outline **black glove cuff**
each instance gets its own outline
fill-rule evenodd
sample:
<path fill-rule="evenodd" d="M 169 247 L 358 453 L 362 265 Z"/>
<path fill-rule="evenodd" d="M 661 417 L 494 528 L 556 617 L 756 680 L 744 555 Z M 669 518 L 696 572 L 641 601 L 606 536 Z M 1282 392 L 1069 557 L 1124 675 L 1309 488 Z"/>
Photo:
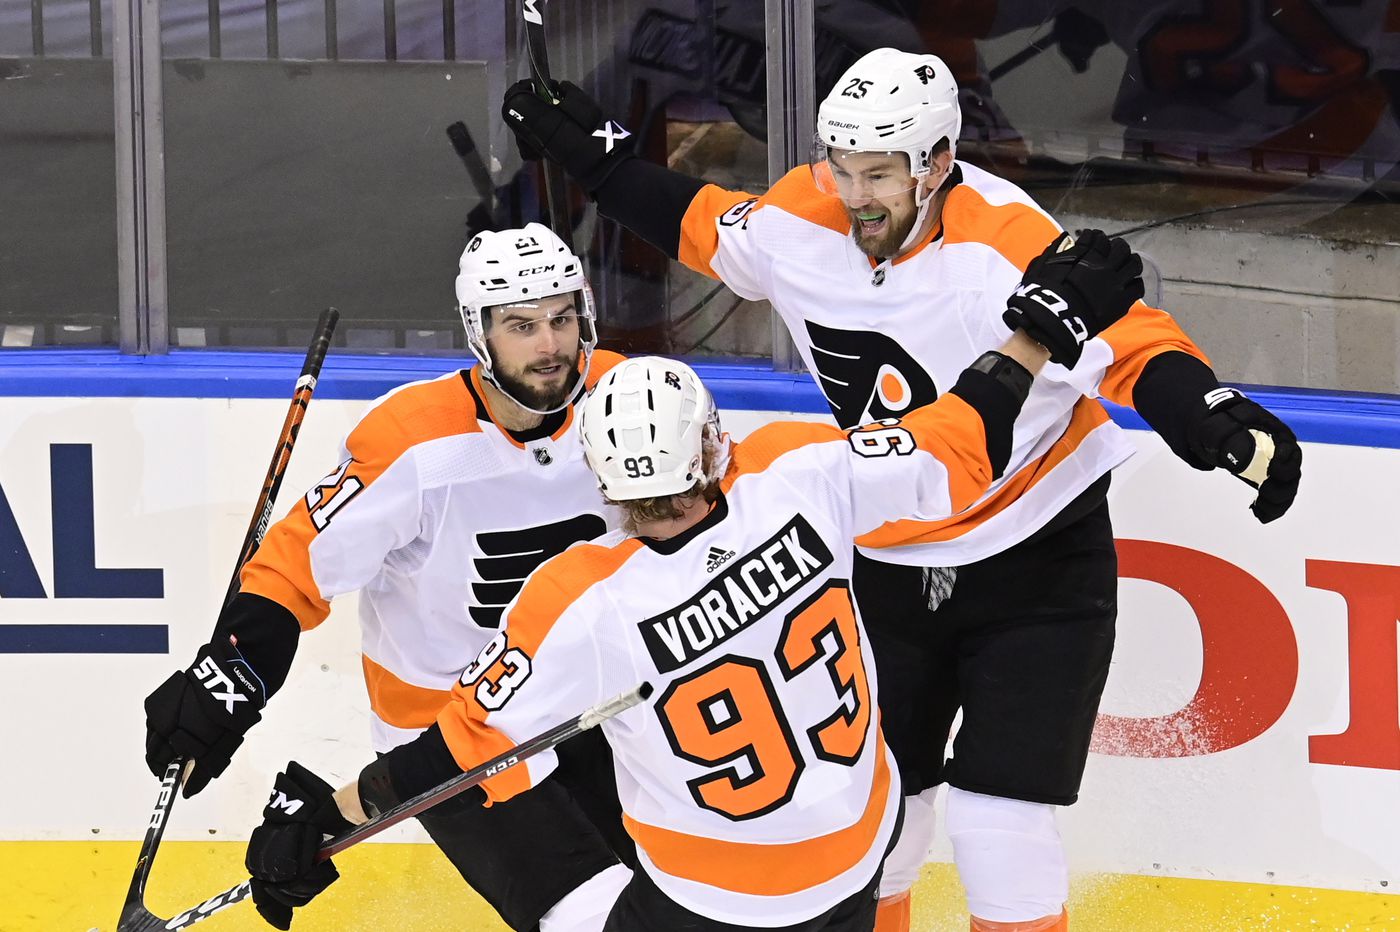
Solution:
<path fill-rule="evenodd" d="M 1193 450 L 1193 436 L 1197 427 L 1209 412 L 1203 400 L 1208 393 L 1221 387 L 1218 378 L 1206 363 L 1193 355 L 1180 351 L 1169 351 L 1156 356 L 1147 362 L 1132 391 L 1133 407 L 1162 438 L 1176 455 L 1194 468 L 1204 470 L 1214 469 L 1216 464 L 1203 461 Z"/>
<path fill-rule="evenodd" d="M 987 352 L 964 371 L 950 392 L 962 398 L 977 410 L 983 421 L 989 461 L 995 478 L 1000 478 L 1010 458 L 1014 423 L 1034 381 L 1029 371 L 1013 359 L 996 352 Z"/>
<path fill-rule="evenodd" d="M 593 193 L 599 212 L 623 225 L 673 259 L 679 258 L 682 222 L 692 202 L 706 182 L 634 157 L 620 160 L 613 165 L 605 182 Z"/>
<path fill-rule="evenodd" d="M 240 592 L 225 607 L 216 623 L 214 640 L 226 643 L 231 635 L 235 638 L 238 652 L 263 683 L 266 690 L 265 700 L 277 692 L 285 682 L 298 646 L 301 626 L 293 613 L 277 602 L 256 594 Z"/>

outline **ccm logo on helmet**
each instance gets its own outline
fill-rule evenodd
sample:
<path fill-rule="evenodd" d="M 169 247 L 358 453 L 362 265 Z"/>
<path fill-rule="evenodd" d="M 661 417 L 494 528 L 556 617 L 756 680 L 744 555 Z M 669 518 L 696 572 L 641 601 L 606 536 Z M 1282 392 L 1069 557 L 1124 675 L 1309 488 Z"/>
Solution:
<path fill-rule="evenodd" d="M 527 277 L 555 271 L 556 265 L 549 265 L 524 269 L 519 272 L 518 277 Z"/>

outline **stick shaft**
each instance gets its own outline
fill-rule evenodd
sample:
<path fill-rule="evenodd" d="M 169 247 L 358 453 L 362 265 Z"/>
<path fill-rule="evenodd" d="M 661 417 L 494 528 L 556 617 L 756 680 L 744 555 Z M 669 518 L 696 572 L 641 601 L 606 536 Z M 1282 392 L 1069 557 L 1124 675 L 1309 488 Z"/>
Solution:
<path fill-rule="evenodd" d="M 317 860 L 322 861 L 390 827 L 462 792 L 495 775 L 598 725 L 647 699 L 653 691 L 648 683 L 642 683 L 638 687 L 602 703 L 487 762 L 407 801 L 329 841 L 318 851 Z M 168 922 L 159 919 L 142 909 L 144 915 L 129 924 L 125 911 L 117 932 L 147 932 L 151 930 L 177 930 L 186 928 L 248 896 L 250 891 L 249 881 L 245 881 L 206 900 L 198 906 L 186 910 Z"/>
<path fill-rule="evenodd" d="M 484 763 L 408 800 L 329 841 L 319 851 L 317 860 L 325 860 L 352 846 L 467 790 L 502 772 L 587 730 L 641 702 L 650 691 L 644 685 L 591 708 L 573 719 L 560 724 Z"/>
<path fill-rule="evenodd" d="M 339 317 L 338 309 L 329 306 L 321 313 L 289 406 L 275 449 L 238 556 L 229 586 L 222 604 L 226 605 L 239 591 L 241 570 L 258 548 L 269 526 L 272 512 L 286 469 Z"/>
<path fill-rule="evenodd" d="M 527 55 L 536 93 L 543 99 L 557 103 L 553 95 L 553 84 L 548 57 L 544 17 L 549 0 L 519 0 L 526 35 Z M 569 248 L 574 251 L 565 180 L 561 168 L 545 158 L 543 167 L 550 226 Z"/>
<path fill-rule="evenodd" d="M 238 591 L 241 569 L 260 544 L 266 531 L 274 503 L 339 317 L 336 308 L 327 308 L 319 317 L 266 478 L 256 504 L 223 604 L 227 604 Z M 144 932 L 156 929 L 172 930 L 182 928 L 236 902 L 248 894 L 244 883 L 241 895 L 236 888 L 203 903 L 167 924 L 150 913 L 144 904 L 145 887 L 185 770 L 186 758 L 177 756 L 167 767 L 162 777 L 160 793 L 152 812 L 118 923 L 118 932 Z M 187 922 L 179 921 L 195 915 Z"/>

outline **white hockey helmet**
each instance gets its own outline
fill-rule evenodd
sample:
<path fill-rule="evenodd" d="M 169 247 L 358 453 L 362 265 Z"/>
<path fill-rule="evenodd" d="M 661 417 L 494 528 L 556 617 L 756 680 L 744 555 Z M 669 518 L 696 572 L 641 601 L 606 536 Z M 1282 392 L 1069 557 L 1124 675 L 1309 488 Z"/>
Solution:
<path fill-rule="evenodd" d="M 557 294 L 576 293 L 575 307 L 579 317 L 581 347 L 585 357 L 583 377 L 597 343 L 596 318 L 592 292 L 584 273 L 582 263 L 552 230 L 534 221 L 523 228 L 477 233 L 461 254 L 455 286 L 458 308 L 465 328 L 468 347 L 479 361 L 483 376 L 496 384 L 493 372 L 493 362 L 486 339 L 487 311 L 494 307 L 516 304 L 529 304 Z"/>
<path fill-rule="evenodd" d="M 700 478 L 709 481 L 719 478 L 727 467 L 728 455 L 715 456 L 708 474 L 704 469 L 704 440 L 707 426 L 716 440 L 722 442 L 717 409 L 709 391 L 690 367 L 678 361 L 655 356 L 630 358 L 614 367 L 603 377 L 580 407 L 580 433 L 588 463 L 598 480 L 600 490 L 614 502 L 666 496 L 688 492 Z"/>
<path fill-rule="evenodd" d="M 961 115 L 956 84 L 947 65 L 936 55 L 910 53 L 883 47 L 864 55 L 843 74 L 819 108 L 811 162 L 818 188 L 829 195 L 845 196 L 830 160 L 850 152 L 902 153 L 908 161 L 909 178 L 890 179 L 890 189 L 876 192 L 876 196 L 890 196 L 915 187 L 933 170 L 933 150 L 945 138 L 954 157 L 961 126 Z"/>

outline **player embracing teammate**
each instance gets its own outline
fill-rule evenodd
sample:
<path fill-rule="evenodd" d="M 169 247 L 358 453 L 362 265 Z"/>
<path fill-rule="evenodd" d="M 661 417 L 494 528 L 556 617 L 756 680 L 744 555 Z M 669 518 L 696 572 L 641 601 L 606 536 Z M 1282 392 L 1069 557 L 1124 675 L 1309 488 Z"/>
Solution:
<path fill-rule="evenodd" d="M 904 832 L 885 868 L 880 930 L 908 927 L 908 893 L 933 835 L 932 789 L 949 783 L 946 820 L 975 930 L 1067 930 L 1068 875 L 1053 808 L 1075 802 L 1112 650 L 1116 616 L 1116 559 L 1106 497 L 1110 470 L 1129 457 L 1132 447 L 1095 398 L 1132 406 L 1183 460 L 1197 469 L 1224 468 L 1259 490 L 1251 510 L 1261 522 L 1276 520 L 1290 507 L 1301 475 L 1301 451 L 1290 429 L 1256 402 L 1220 384 L 1201 351 L 1165 312 L 1139 302 L 1100 334 L 1074 324 L 1074 310 L 1111 301 L 1095 281 L 1058 277 L 1043 252 L 1061 231 L 1017 186 L 955 158 L 961 122 L 956 85 L 938 57 L 880 48 L 855 62 L 820 106 L 812 163 L 795 168 L 762 196 L 726 190 L 637 159 L 587 93 L 565 82 L 551 104 L 522 82 L 508 90 L 501 112 L 526 150 L 561 164 L 607 214 L 696 271 L 718 278 L 743 298 L 771 301 L 843 428 L 906 415 L 950 390 L 965 363 L 1001 343 L 1017 325 L 1052 352 L 1051 363 L 1038 373 L 1007 445 L 1005 471 L 967 507 L 949 515 L 921 514 L 868 529 L 858 538 L 851 579 L 880 677 L 883 726 L 907 793 Z M 963 717 L 947 760 L 944 746 L 958 709 Z"/>
<path fill-rule="evenodd" d="M 255 893 L 307 900 L 335 878 L 334 867 L 314 860 L 319 842 L 500 756 L 568 717 L 645 683 L 650 698 L 600 725 L 613 754 L 622 821 L 635 844 L 639 866 L 608 913 L 604 932 L 783 930 L 790 932 L 867 932 L 874 927 L 882 865 L 899 832 L 903 806 L 899 774 L 879 726 L 877 671 L 851 592 L 854 537 L 915 513 L 935 520 L 962 513 L 1002 476 L 1011 454 L 1012 428 L 1051 352 L 1030 335 L 1029 319 L 998 348 L 977 358 L 936 402 L 852 431 L 804 422 L 773 422 L 735 445 L 722 433 L 712 397 L 693 371 L 678 361 L 652 357 L 624 361 L 610 370 L 582 405 L 578 432 L 603 498 L 623 510 L 625 530 L 573 548 L 541 565 L 505 611 L 503 630 L 465 670 L 434 727 L 366 766 L 357 779 L 338 792 L 294 761 L 281 775 L 247 852 Z M 1104 300 L 1091 306 L 1074 293 L 1058 319 L 1092 335 L 1122 316 L 1142 289 L 1140 261 L 1120 242 L 1093 234 L 1055 243 L 1025 277 L 1028 290 L 1075 285 L 1097 288 Z M 554 751 L 547 751 L 490 773 L 471 798 L 499 804 L 530 796 L 555 768 Z"/>

